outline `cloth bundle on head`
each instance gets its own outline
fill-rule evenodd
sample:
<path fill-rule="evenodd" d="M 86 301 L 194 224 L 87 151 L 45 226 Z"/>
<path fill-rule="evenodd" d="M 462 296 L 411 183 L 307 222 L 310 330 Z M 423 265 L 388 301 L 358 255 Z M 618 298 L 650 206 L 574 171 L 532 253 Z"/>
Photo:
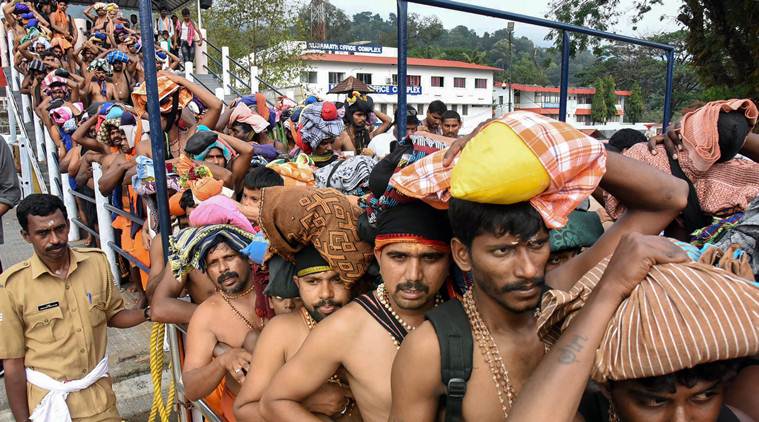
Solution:
<path fill-rule="evenodd" d="M 261 133 L 269 127 L 269 123 L 266 119 L 255 113 L 244 103 L 240 102 L 233 110 L 229 118 L 230 122 L 236 122 L 245 123 L 251 126 L 255 133 Z"/>
<path fill-rule="evenodd" d="M 90 63 L 88 67 L 88 71 L 92 72 L 93 71 L 100 71 L 104 72 L 108 76 L 112 76 L 113 69 L 111 65 L 105 58 L 96 58 Z"/>
<path fill-rule="evenodd" d="M 70 92 L 70 89 L 67 84 L 68 80 L 65 78 L 55 75 L 54 72 L 49 72 L 43 80 L 41 84 L 41 88 L 45 93 L 46 95 L 50 95 L 50 89 L 54 86 L 62 86 L 68 92 Z"/>
<path fill-rule="evenodd" d="M 303 151 L 310 154 L 315 149 L 325 140 L 331 138 L 335 138 L 341 134 L 344 128 L 344 124 L 342 120 L 338 118 L 334 104 L 329 102 L 322 102 L 318 103 L 314 103 L 304 108 L 300 115 L 300 119 L 297 132 L 296 142 L 300 140 L 298 144 Z"/>
<path fill-rule="evenodd" d="M 591 375 L 594 380 L 600 383 L 666 375 L 705 363 L 756 355 L 759 351 L 759 288 L 729 272 L 700 263 L 656 265 L 644 279 L 621 304 L 610 321 L 596 354 Z M 543 296 L 538 324 L 540 337 L 548 344 L 553 344 L 583 306 L 601 278 L 609 260 L 605 259 L 591 270 L 568 291 L 550 290 Z"/>
<path fill-rule="evenodd" d="M 113 64 L 118 62 L 123 63 L 128 63 L 129 61 L 129 56 L 125 53 L 121 51 L 117 50 L 114 50 L 107 54 L 106 58 L 109 64 Z"/>
<path fill-rule="evenodd" d="M 46 66 L 42 61 L 37 59 L 33 59 L 29 64 L 28 69 L 31 71 L 45 72 L 46 70 Z"/>
<path fill-rule="evenodd" d="M 177 235 L 169 237 L 169 256 L 168 260 L 175 278 L 180 281 L 188 273 L 194 269 L 206 270 L 206 257 L 208 250 L 224 241 L 237 252 L 241 252 L 253 238 L 254 234 L 231 225 L 220 224 L 200 227 L 191 227 L 181 230 Z"/>
<path fill-rule="evenodd" d="M 157 79 L 159 99 L 161 113 L 169 113 L 172 109 L 173 101 L 166 100 L 172 96 L 176 96 L 178 103 L 178 109 L 184 108 L 192 99 L 192 94 L 185 88 L 175 83 L 165 76 L 159 76 Z M 135 87 L 131 95 L 134 108 L 138 115 L 142 115 L 146 111 L 147 103 L 146 85 L 144 83 Z"/>
<path fill-rule="evenodd" d="M 189 221 L 191 226 L 197 227 L 220 224 L 231 225 L 251 233 L 256 232 L 248 219 L 241 213 L 235 201 L 223 195 L 216 195 L 201 202 L 191 213 Z"/>
<path fill-rule="evenodd" d="M 450 250 L 450 242 L 452 235 L 450 224 L 444 211 L 437 210 L 422 202 L 415 201 L 398 205 L 382 212 L 379 217 L 377 223 L 376 235 L 374 241 L 375 251 L 379 251 L 387 245 L 395 243 L 417 243 L 432 247 L 445 253 Z"/>
<path fill-rule="evenodd" d="M 343 194 L 331 189 L 318 189 L 310 187 L 295 186 L 289 187 L 278 186 L 263 188 L 259 208 L 259 224 L 270 243 L 270 252 L 278 254 L 292 263 L 295 259 L 295 254 L 302 249 L 302 245 L 311 244 L 315 247 L 346 284 L 352 284 L 364 275 L 373 257 L 371 246 L 359 239 L 357 221 L 361 211 L 350 202 Z"/>
<path fill-rule="evenodd" d="M 365 210 L 370 223 L 376 223 L 377 217 L 381 211 L 395 206 L 400 203 L 408 202 L 414 199 L 400 193 L 390 182 L 392 176 L 401 170 L 429 155 L 448 147 L 450 139 L 433 134 L 417 132 L 404 139 L 399 141 L 395 149 L 376 164 L 369 177 L 368 184 L 371 194 L 361 199 L 360 204 Z"/>
<path fill-rule="evenodd" d="M 222 193 L 224 187 L 222 181 L 214 179 L 213 177 L 203 177 L 190 182 L 190 188 L 194 196 L 199 203 Z"/>
<path fill-rule="evenodd" d="M 549 231 L 549 239 L 551 252 L 558 252 L 592 246 L 600 236 L 605 232 L 599 216 L 596 212 L 580 211 L 575 210 L 568 216 L 568 222 L 562 229 L 554 229 Z"/>
<path fill-rule="evenodd" d="M 111 13 L 115 13 L 119 11 L 119 6 L 115 3 L 108 3 L 105 7 L 106 10 Z"/>
<path fill-rule="evenodd" d="M 63 106 L 50 110 L 49 114 L 57 126 L 63 125 L 67 121 L 74 117 L 74 113 L 69 106 Z"/>
<path fill-rule="evenodd" d="M 368 191 L 369 176 L 377 162 L 374 158 L 362 155 L 358 155 L 344 160 L 339 160 L 319 169 L 314 172 L 317 187 L 328 188 L 334 188 L 346 194 L 350 195 L 361 196 Z"/>
<path fill-rule="evenodd" d="M 559 228 L 566 224 L 569 214 L 594 191 L 605 172 L 606 152 L 601 142 L 584 134 L 570 125 L 532 112 L 516 111 L 505 115 L 487 125 L 472 139 L 455 159 L 452 169 L 443 166 L 444 151 L 437 152 L 396 173 L 391 179 L 391 184 L 400 192 L 410 197 L 421 199 L 438 208 L 446 208 L 450 196 L 477 202 L 503 204 L 509 204 L 528 200 L 541 216 L 547 228 Z"/>
<path fill-rule="evenodd" d="M 28 5 L 21 3 L 15 3 L 13 13 L 16 14 L 21 14 L 30 13 L 31 11 Z"/>
<path fill-rule="evenodd" d="M 51 44 L 46 38 L 42 37 L 38 37 L 32 44 L 32 48 L 36 50 L 37 46 L 41 45 L 42 46 L 43 46 L 45 50 L 51 48 Z"/>
<path fill-rule="evenodd" d="M 260 93 L 256 93 L 255 95 L 242 96 L 240 102 L 244 104 L 249 107 L 255 107 L 255 112 L 260 116 L 264 118 L 269 124 L 272 128 L 276 123 L 276 112 L 270 109 L 267 102 L 264 94 Z"/>
<path fill-rule="evenodd" d="M 121 119 L 106 119 L 101 123 L 96 136 L 98 142 L 102 143 L 106 145 L 113 146 L 110 138 L 110 131 L 113 129 L 120 129 Z M 130 147 L 134 147 L 132 139 L 127 138 L 126 140 Z"/>
<path fill-rule="evenodd" d="M 275 160 L 267 164 L 266 167 L 271 169 L 278 173 L 284 180 L 284 186 L 315 186 L 314 173 L 312 169 L 313 163 L 306 154 L 301 153 L 292 161 L 288 161 L 284 159 Z"/>
<path fill-rule="evenodd" d="M 50 48 L 56 47 L 56 46 L 61 48 L 61 49 L 65 51 L 72 47 L 72 44 L 66 39 L 60 36 L 55 36 L 50 43 Z"/>
<path fill-rule="evenodd" d="M 168 201 L 170 216 L 180 217 L 186 215 L 186 211 L 182 208 L 181 203 L 182 198 L 184 194 L 185 190 L 180 189 L 176 191 L 177 192 L 170 196 Z"/>
<path fill-rule="evenodd" d="M 719 239 L 714 239 L 712 245 L 724 251 L 734 244 L 738 244 L 741 248 L 748 256 L 752 271 L 755 275 L 759 275 L 759 197 L 756 197 L 749 205 L 741 219 L 737 222 L 735 226 L 726 231 Z"/>
<path fill-rule="evenodd" d="M 352 121 L 352 114 L 358 112 L 365 113 L 367 116 L 372 112 L 373 108 L 373 102 L 371 98 L 366 95 L 362 94 L 357 91 L 353 91 L 351 96 L 347 97 L 345 102 L 347 109 L 348 118 Z"/>
<path fill-rule="evenodd" d="M 274 297 L 287 298 L 296 298 L 300 296 L 298 288 L 292 279 L 296 274 L 296 269 L 294 265 L 278 255 L 273 255 L 267 262 L 269 270 L 269 282 L 264 292 L 265 295 Z"/>
<path fill-rule="evenodd" d="M 106 10 L 106 3 L 101 2 L 97 2 L 93 4 L 93 8 L 96 12 L 100 10 Z"/>
<path fill-rule="evenodd" d="M 728 152 L 720 149 L 730 150 L 731 154 L 724 158 L 730 159 L 735 156 L 745 140 L 745 133 L 742 139 L 721 139 L 731 137 L 729 131 L 721 133 L 718 122 L 724 114 L 720 112 L 741 111 L 750 124 L 748 130 L 756 124 L 759 117 L 759 109 L 750 99 L 732 99 L 728 100 L 710 102 L 696 110 L 685 114 L 681 121 L 681 134 L 684 147 L 689 151 L 689 155 L 695 169 L 702 172 L 707 170 L 715 163 L 719 161 L 725 161 L 722 156 Z"/>
<path fill-rule="evenodd" d="M 217 148 L 221 150 L 227 162 L 238 155 L 237 152 L 219 138 L 218 133 L 208 130 L 199 130 L 189 138 L 185 146 L 185 152 L 193 156 L 195 160 L 203 161 L 212 148 Z"/>

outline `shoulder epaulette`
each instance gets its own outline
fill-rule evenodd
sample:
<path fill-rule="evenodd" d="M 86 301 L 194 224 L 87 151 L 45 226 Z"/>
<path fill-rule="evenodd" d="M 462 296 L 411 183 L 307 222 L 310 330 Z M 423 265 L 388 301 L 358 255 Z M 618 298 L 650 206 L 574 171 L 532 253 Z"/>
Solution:
<path fill-rule="evenodd" d="M 4 288 L 10 281 L 12 277 L 20 272 L 25 269 L 29 268 L 31 264 L 29 259 L 28 259 L 10 267 L 1 274 L 0 275 L 0 287 Z"/>

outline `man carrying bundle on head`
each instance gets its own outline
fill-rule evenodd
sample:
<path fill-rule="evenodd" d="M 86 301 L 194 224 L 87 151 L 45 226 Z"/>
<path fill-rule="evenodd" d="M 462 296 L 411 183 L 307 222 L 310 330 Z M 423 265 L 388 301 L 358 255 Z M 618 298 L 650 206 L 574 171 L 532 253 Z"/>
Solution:
<path fill-rule="evenodd" d="M 387 131 L 392 123 L 390 117 L 380 112 L 373 109 L 374 104 L 372 98 L 364 94 L 355 91 L 345 100 L 345 130 L 336 140 L 333 148 L 337 151 L 354 151 L 358 154 L 362 154 L 365 148 L 367 148 L 370 142 L 373 137 Z M 375 128 L 369 120 L 373 112 L 382 123 L 379 127 Z"/>
<path fill-rule="evenodd" d="M 426 316 L 430 319 L 412 333 L 403 344 L 393 367 L 393 409 L 391 420 L 431 421 L 437 419 L 443 398 L 446 415 L 471 420 L 506 419 L 513 400 L 547 351 L 537 334 L 536 310 L 546 286 L 567 290 L 584 274 L 612 251 L 623 236 L 632 233 L 658 234 L 684 207 L 687 187 L 681 181 L 614 153 L 606 153 L 601 143 L 564 124 L 533 113 L 517 111 L 482 125 L 475 134 L 455 143 L 449 153 L 455 163 L 452 170 L 444 165 L 445 152 L 432 154 L 395 174 L 390 181 L 401 193 L 417 197 L 441 207 L 450 199 L 448 211 L 454 235 L 451 245 L 453 257 L 460 269 L 471 273 L 473 285 L 460 302 L 452 300 Z M 545 270 L 550 253 L 548 230 L 565 225 L 570 213 L 599 186 L 624 200 L 628 207 L 627 213 L 588 249 L 550 272 Z"/>

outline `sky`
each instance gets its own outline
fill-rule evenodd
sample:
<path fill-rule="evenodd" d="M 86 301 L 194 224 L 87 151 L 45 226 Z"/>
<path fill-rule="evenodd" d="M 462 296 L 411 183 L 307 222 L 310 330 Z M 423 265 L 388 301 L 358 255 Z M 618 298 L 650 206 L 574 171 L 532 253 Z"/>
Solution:
<path fill-rule="evenodd" d="M 682 0 L 663 0 L 663 4 L 655 6 L 638 25 L 637 31 L 633 31 L 629 22 L 629 17 L 621 19 L 619 27 L 614 31 L 621 34 L 640 37 L 664 31 L 672 31 L 677 26 L 676 15 Z M 484 31 L 491 32 L 506 27 L 503 20 L 478 16 L 465 13 L 409 3 L 409 13 L 417 13 L 424 16 L 431 15 L 437 15 L 448 30 L 458 25 L 464 25 L 474 30 L 481 35 Z M 499 9 L 542 18 L 548 12 L 549 0 L 465 0 L 466 3 Z M 396 13 L 396 0 L 375 0 L 368 2 L 353 0 L 328 0 L 334 5 L 344 10 L 349 17 L 356 13 L 367 11 L 378 13 L 385 18 L 390 12 Z M 524 24 L 515 23 L 515 36 L 525 36 L 537 44 L 543 46 L 549 45 L 550 41 L 544 41 L 547 30 L 543 28 Z M 660 20 L 663 15 L 664 19 Z"/>

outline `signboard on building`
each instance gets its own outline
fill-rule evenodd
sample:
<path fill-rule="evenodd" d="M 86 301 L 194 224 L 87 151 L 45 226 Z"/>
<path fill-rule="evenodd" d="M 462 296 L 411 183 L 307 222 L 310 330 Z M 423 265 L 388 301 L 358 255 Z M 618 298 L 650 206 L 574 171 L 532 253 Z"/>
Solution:
<path fill-rule="evenodd" d="M 369 85 L 375 92 L 375 94 L 388 95 L 398 95 L 398 85 Z M 422 86 L 406 86 L 407 95 L 422 95 Z M 337 84 L 329 84 L 329 91 Z"/>
<path fill-rule="evenodd" d="M 361 45 L 343 44 L 323 42 L 307 42 L 306 50 L 316 50 L 328 52 L 343 52 L 363 54 L 382 54 L 384 48 L 380 45 Z"/>

